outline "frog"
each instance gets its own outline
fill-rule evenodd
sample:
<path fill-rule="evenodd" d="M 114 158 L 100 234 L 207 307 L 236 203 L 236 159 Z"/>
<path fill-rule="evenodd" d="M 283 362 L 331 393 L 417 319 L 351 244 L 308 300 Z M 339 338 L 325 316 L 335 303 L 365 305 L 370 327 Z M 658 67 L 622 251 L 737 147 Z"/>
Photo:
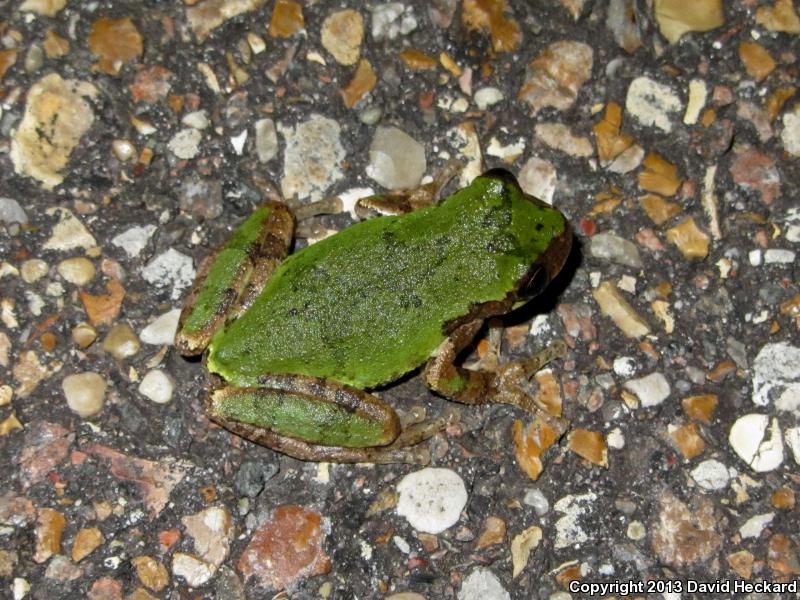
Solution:
<path fill-rule="evenodd" d="M 534 355 L 493 368 L 467 368 L 458 359 L 473 342 L 485 321 L 508 314 L 542 292 L 561 270 L 570 252 L 573 236 L 569 221 L 559 210 L 525 192 L 510 171 L 492 168 L 445 198 L 437 198 L 459 168 L 450 166 L 428 183 L 412 190 L 375 195 L 358 201 L 354 209 L 362 220 L 290 254 L 298 223 L 297 212 L 279 198 L 267 199 L 202 263 L 179 320 L 174 344 L 184 356 L 201 356 L 213 382 L 204 407 L 209 420 L 250 441 L 301 460 L 343 463 L 429 463 L 431 453 L 422 443 L 447 428 L 459 411 L 449 411 L 428 420 L 412 412 L 403 417 L 379 395 L 380 390 L 420 368 L 426 387 L 446 399 L 468 405 L 509 404 L 537 415 L 562 435 L 566 421 L 549 413 L 527 384 L 543 365 L 566 354 L 561 339 Z"/>

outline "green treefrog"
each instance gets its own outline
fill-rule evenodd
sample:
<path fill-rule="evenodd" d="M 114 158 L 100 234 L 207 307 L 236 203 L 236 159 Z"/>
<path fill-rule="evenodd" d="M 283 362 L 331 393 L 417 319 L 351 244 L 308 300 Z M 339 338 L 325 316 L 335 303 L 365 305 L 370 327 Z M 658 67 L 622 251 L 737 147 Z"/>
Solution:
<path fill-rule="evenodd" d="M 446 398 L 467 404 L 508 403 L 541 414 L 535 396 L 526 391 L 526 381 L 546 362 L 566 352 L 562 341 L 532 357 L 513 362 L 494 370 L 471 370 L 457 364 L 458 354 L 470 344 L 486 318 L 505 314 L 537 294 L 558 274 L 570 251 L 573 236 L 567 220 L 558 210 L 524 193 L 513 176 L 505 170 L 490 170 L 442 201 L 434 202 L 435 194 L 453 174 L 452 170 L 426 186 L 404 193 L 374 197 L 358 202 L 358 214 L 385 215 L 364 220 L 288 256 L 295 229 L 295 216 L 284 203 L 273 200 L 263 203 L 203 264 L 182 313 L 175 342 L 183 355 L 205 354 L 205 363 L 216 384 L 205 405 L 210 419 L 240 436 L 299 459 L 338 462 L 426 462 L 430 455 L 418 444 L 443 429 L 447 416 L 403 425 L 393 407 L 368 391 L 386 384 L 423 365 L 426 386 Z"/>

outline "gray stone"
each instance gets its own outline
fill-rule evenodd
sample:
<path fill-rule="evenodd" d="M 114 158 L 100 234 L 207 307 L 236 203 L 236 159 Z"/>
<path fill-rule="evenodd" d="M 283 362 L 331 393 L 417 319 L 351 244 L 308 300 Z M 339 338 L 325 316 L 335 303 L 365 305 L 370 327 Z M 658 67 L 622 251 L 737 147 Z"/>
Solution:
<path fill-rule="evenodd" d="M 426 161 L 424 147 L 398 127 L 378 127 L 370 147 L 370 161 L 366 169 L 367 175 L 385 188 L 395 190 L 412 188 L 418 185 L 426 169 Z"/>

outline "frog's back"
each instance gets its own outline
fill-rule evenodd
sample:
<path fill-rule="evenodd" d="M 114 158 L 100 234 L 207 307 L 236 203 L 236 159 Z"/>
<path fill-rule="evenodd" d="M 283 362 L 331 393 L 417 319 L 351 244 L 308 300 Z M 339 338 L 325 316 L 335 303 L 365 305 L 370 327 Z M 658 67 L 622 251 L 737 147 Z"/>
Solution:
<path fill-rule="evenodd" d="M 564 232 L 565 220 L 557 210 L 531 203 L 515 187 L 499 178 L 483 177 L 436 206 L 397 217 L 384 217 L 359 223 L 286 258 L 251 308 L 212 340 L 208 366 L 236 385 L 256 385 L 258 374 L 289 373 L 331 378 L 363 389 L 391 381 L 424 363 L 445 338 L 444 325 L 467 315 L 474 306 L 506 298 L 555 236 Z"/>

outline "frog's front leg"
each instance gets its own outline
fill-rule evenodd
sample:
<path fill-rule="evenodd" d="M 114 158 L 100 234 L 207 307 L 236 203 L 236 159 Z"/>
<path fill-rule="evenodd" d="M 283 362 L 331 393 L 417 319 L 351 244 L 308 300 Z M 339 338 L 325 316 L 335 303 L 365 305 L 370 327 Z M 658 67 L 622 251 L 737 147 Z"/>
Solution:
<path fill-rule="evenodd" d="M 210 419 L 234 433 L 251 441 L 302 460 L 350 463 L 408 463 L 427 464 L 431 458 L 426 448 L 413 447 L 438 432 L 448 423 L 448 417 L 443 417 L 412 425 L 402 431 L 398 416 L 392 408 L 374 395 L 334 381 L 300 375 L 280 374 L 260 377 L 258 387 L 227 387 L 215 390 L 208 399 L 207 410 Z"/>
<path fill-rule="evenodd" d="M 438 194 L 452 178 L 461 172 L 463 165 L 460 161 L 453 159 L 444 164 L 434 176 L 433 180 L 414 189 L 375 195 L 359 199 L 355 205 L 355 213 L 361 219 L 367 219 L 379 216 L 397 215 L 407 213 L 430 206 L 434 203 Z"/>
<path fill-rule="evenodd" d="M 183 355 L 196 355 L 202 353 L 215 333 L 229 317 L 238 315 L 248 308 L 287 253 L 294 230 L 294 218 L 290 210 L 279 202 L 267 201 L 257 208 L 201 266 L 198 275 L 181 313 L 175 345 Z"/>
<path fill-rule="evenodd" d="M 439 347 L 435 355 L 426 366 L 424 375 L 428 386 L 433 390 L 452 400 L 467 404 L 501 403 L 514 405 L 536 414 L 561 435 L 566 431 L 566 422 L 561 418 L 551 415 L 539 400 L 526 391 L 526 383 L 534 373 L 551 361 L 566 354 L 566 345 L 560 340 L 531 357 L 508 363 L 494 370 L 472 370 L 456 365 L 456 359 L 459 354 L 472 340 L 482 325 L 482 319 L 477 319 L 458 327 Z"/>

